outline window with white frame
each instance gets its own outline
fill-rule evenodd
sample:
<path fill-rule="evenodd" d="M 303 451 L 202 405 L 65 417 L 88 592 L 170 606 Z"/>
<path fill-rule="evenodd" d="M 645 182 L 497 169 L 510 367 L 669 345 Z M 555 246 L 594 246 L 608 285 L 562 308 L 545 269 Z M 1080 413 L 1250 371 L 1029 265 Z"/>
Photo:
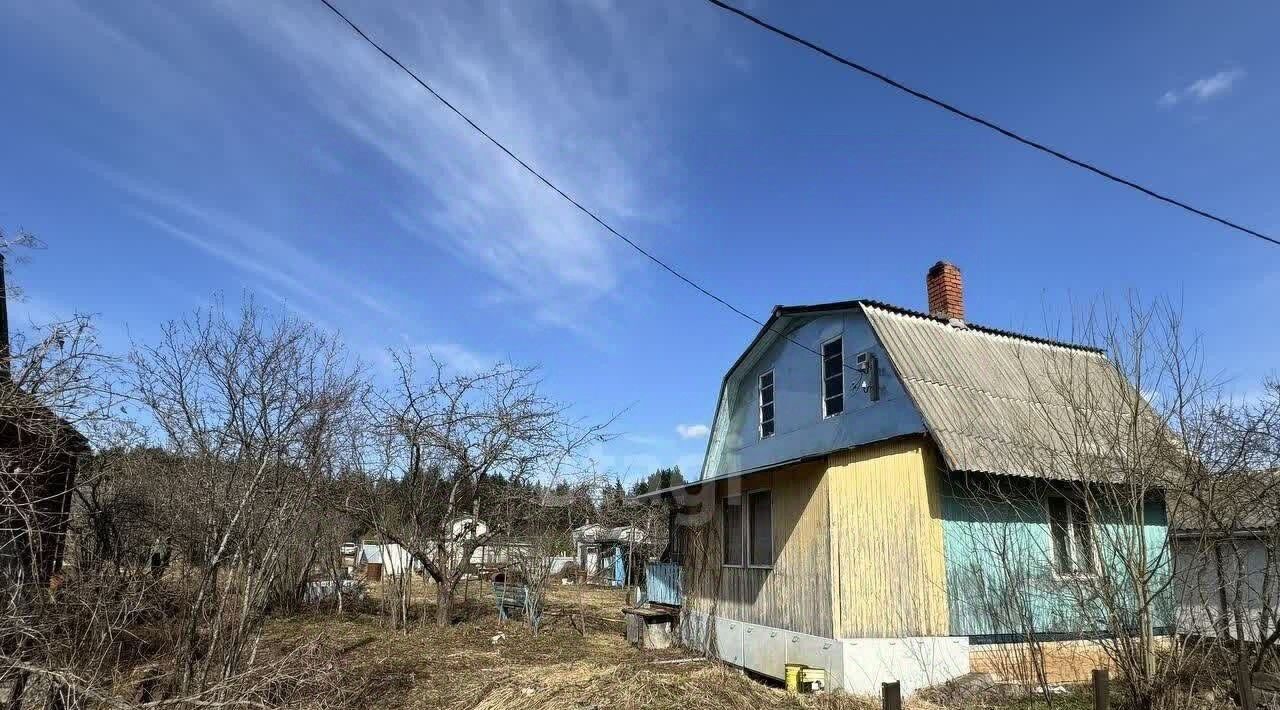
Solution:
<path fill-rule="evenodd" d="M 1050 498 L 1048 505 L 1049 524 L 1052 541 L 1054 570 L 1061 575 L 1092 575 L 1097 573 L 1098 557 L 1090 517 L 1085 507 L 1077 501 L 1060 497 Z"/>
<path fill-rule="evenodd" d="M 759 435 L 761 439 L 773 436 L 775 429 L 774 416 L 775 412 L 774 405 L 774 374 L 771 370 L 759 376 Z"/>
<path fill-rule="evenodd" d="M 843 413 L 844 395 L 843 338 L 836 338 L 823 344 L 822 349 L 823 409 L 824 418 Z"/>
<path fill-rule="evenodd" d="M 722 510 L 723 562 L 724 566 L 772 568 L 774 558 L 771 490 L 757 490 L 738 496 L 723 498 L 724 505 Z"/>

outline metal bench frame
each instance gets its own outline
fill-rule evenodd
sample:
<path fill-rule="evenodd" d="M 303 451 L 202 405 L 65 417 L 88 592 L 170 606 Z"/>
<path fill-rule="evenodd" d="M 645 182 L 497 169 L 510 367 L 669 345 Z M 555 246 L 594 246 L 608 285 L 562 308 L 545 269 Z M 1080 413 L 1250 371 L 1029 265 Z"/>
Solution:
<path fill-rule="evenodd" d="M 513 615 L 508 612 L 509 609 L 519 613 L 525 613 L 528 603 L 528 586 L 521 584 L 509 584 L 494 582 L 493 589 L 495 600 L 500 621 L 506 621 Z M 540 610 L 534 610 L 535 616 L 540 616 Z"/>

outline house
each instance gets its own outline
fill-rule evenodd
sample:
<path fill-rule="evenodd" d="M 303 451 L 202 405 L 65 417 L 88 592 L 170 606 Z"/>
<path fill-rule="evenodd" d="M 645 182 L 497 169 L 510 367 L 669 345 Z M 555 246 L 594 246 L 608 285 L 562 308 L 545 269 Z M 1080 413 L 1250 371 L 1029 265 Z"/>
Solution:
<path fill-rule="evenodd" d="M 533 544 L 516 536 L 493 533 L 487 523 L 473 516 L 463 516 L 450 523 L 451 538 L 445 542 L 445 547 L 450 550 L 455 564 L 460 559 L 465 542 L 479 538 L 481 542 L 472 550 L 469 560 L 473 567 L 491 570 L 508 566 L 523 556 L 532 554 Z"/>
<path fill-rule="evenodd" d="M 89 442 L 77 429 L 13 381 L 3 254 L 0 254 L 0 504 L 0 580 L 34 579 L 40 584 L 49 584 L 61 569 L 66 555 L 67 530 L 72 508 L 72 498 L 81 461 L 91 453 Z"/>
<path fill-rule="evenodd" d="M 1144 492 L 1134 514 L 1082 505 L 1090 490 L 1119 490 L 1117 482 L 1089 478 L 1071 447 L 1081 432 L 1064 397 L 1082 386 L 1097 398 L 1088 408 L 1097 434 L 1140 397 L 1100 350 L 977 325 L 966 321 L 960 269 L 939 261 L 926 274 L 929 313 L 869 300 L 777 308 L 724 378 L 700 479 L 637 498 L 669 497 L 681 512 L 664 559 L 675 575 L 650 567 L 650 585 L 681 579 L 679 592 L 650 588 L 649 598 L 679 605 L 681 642 L 758 673 L 781 679 L 787 662 L 825 669 L 831 687 L 877 693 L 881 682 L 896 680 L 908 691 L 974 670 L 986 670 L 1028 638 L 1080 661 L 1049 669 L 1051 680 L 1086 674 L 1102 655 L 1096 645 L 1078 653 L 1104 630 L 1074 591 L 1111 563 L 1098 533 L 1132 534 L 1160 575 L 1167 530 L 1162 494 Z M 1018 558 L 1000 556 L 999 538 Z"/>
<path fill-rule="evenodd" d="M 423 569 L 423 564 L 401 545 L 395 543 L 367 541 L 361 544 L 356 556 L 355 566 L 369 581 L 379 581 L 385 576 L 397 577 L 410 572 L 421 573 Z"/>
<path fill-rule="evenodd" d="M 575 548 L 575 555 L 580 569 L 587 579 L 615 586 L 623 586 L 636 578 L 638 563 L 644 559 L 648 537 L 644 530 L 633 526 L 607 527 L 599 524 L 589 523 L 572 530 L 572 538 Z"/>
<path fill-rule="evenodd" d="M 432 542 L 424 547 L 433 560 L 442 546 L 450 559 L 449 568 L 459 566 L 467 542 L 481 537 L 481 542 L 471 551 L 468 561 L 474 571 L 499 569 L 510 565 L 523 555 L 531 554 L 532 544 L 516 538 L 491 534 L 489 525 L 473 516 L 464 516 L 449 522 L 449 537 L 439 544 Z M 410 571 L 417 574 L 424 574 L 425 566 L 421 560 L 399 544 L 386 542 L 367 541 L 358 546 L 348 543 L 341 546 L 344 557 L 349 545 L 356 548 L 352 567 L 360 570 L 368 579 L 376 581 L 384 575 L 395 577 Z"/>
<path fill-rule="evenodd" d="M 1200 503 L 1185 500 L 1171 512 L 1170 531 L 1177 600 L 1177 628 L 1180 633 L 1259 642 L 1274 631 L 1280 607 L 1280 498 L 1280 469 L 1217 475 Z"/>

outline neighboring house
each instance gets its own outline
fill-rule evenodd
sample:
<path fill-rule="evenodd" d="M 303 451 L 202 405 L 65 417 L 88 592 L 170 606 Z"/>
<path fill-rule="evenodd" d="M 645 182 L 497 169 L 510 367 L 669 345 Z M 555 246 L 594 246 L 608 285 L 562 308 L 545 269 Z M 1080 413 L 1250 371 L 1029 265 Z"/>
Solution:
<path fill-rule="evenodd" d="M 475 571 L 500 568 L 510 565 L 521 555 L 527 555 L 532 548 L 528 542 L 507 536 L 492 535 L 487 524 L 470 516 L 465 516 L 450 522 L 450 537 L 442 543 L 452 562 L 451 567 L 457 566 L 464 551 L 466 542 L 478 538 L 484 538 L 472 551 L 469 560 Z M 354 561 L 354 567 L 362 571 L 368 579 L 377 581 L 384 575 L 398 576 L 410 571 L 416 574 L 424 574 L 425 568 L 422 561 L 398 544 L 367 541 L 358 547 Z M 437 551 L 437 545 L 433 543 L 424 546 L 426 551 Z M 348 547 L 343 544 L 343 555 Z"/>
<path fill-rule="evenodd" d="M 1171 532 L 1177 600 L 1177 630 L 1183 633 L 1258 641 L 1275 632 L 1280 614 L 1280 507 L 1276 498 L 1280 490 L 1280 469 L 1223 476 L 1214 482 L 1213 493 L 1199 504 L 1187 501 L 1171 516 Z M 1211 507 L 1216 519 L 1210 520 L 1198 512 Z"/>
<path fill-rule="evenodd" d="M 422 573 L 423 565 L 410 552 L 398 544 L 373 541 L 362 544 L 356 558 L 356 566 L 370 581 L 378 581 L 384 576 L 398 577 L 409 572 Z"/>
<path fill-rule="evenodd" d="M 41 584 L 48 584 L 62 568 L 67 549 L 67 531 L 80 461 L 91 453 L 89 441 L 71 425 L 13 382 L 3 255 L 0 253 L 0 579 L 13 580 L 33 577 Z"/>
<path fill-rule="evenodd" d="M 679 565 L 681 641 L 740 666 L 780 679 L 786 662 L 827 669 L 829 685 L 859 692 L 879 692 L 879 683 L 898 679 L 907 691 L 987 666 L 991 657 L 1027 634 L 988 600 L 1024 592 L 1026 620 L 1046 645 L 1098 637 L 1097 620 L 1081 617 L 1072 592 L 1073 581 L 1095 575 L 1108 553 L 1097 550 L 1095 525 L 1119 526 L 1150 545 L 1151 564 L 1159 566 L 1166 538 L 1165 507 L 1158 493 L 1141 502 L 1141 519 L 1089 520 L 1073 494 L 1080 476 L 1054 435 L 1074 426 L 1062 419 L 1070 409 L 1054 399 L 1051 372 L 1066 372 L 1115 397 L 1138 396 L 1100 350 L 965 323 L 960 271 L 939 261 L 926 276 L 930 314 L 867 300 L 778 308 L 724 378 L 701 479 L 641 497 L 669 496 L 685 512 L 665 558 Z M 1033 552 L 1015 568 L 1004 569 L 982 540 L 993 535 L 1014 536 L 1017 549 Z M 1096 402 L 1098 408 L 1123 412 L 1122 402 Z M 650 589 L 649 599 L 672 601 L 667 591 Z M 654 568 L 648 579 L 657 582 L 674 578 Z"/>
<path fill-rule="evenodd" d="M 607 527 L 599 524 L 587 524 L 573 530 L 572 537 L 579 567 L 587 579 L 614 586 L 623 586 L 636 578 L 637 568 L 643 561 L 648 537 L 644 531 L 634 526 Z"/>
<path fill-rule="evenodd" d="M 451 536 L 444 544 L 452 556 L 456 565 L 467 542 L 478 538 L 482 540 L 472 551 L 468 561 L 475 567 L 490 569 L 501 568 L 516 562 L 520 557 L 531 554 L 532 546 L 529 542 L 510 535 L 501 535 L 492 533 L 487 523 L 471 516 L 464 516 L 453 521 L 450 526 Z"/>

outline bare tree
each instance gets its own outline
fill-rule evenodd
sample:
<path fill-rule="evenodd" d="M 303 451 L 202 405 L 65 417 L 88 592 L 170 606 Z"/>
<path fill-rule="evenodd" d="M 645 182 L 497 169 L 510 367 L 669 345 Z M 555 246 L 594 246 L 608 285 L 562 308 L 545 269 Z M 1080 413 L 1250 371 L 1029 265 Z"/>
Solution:
<path fill-rule="evenodd" d="M 1277 644 L 1280 639 L 1280 511 L 1280 383 L 1268 380 L 1261 394 L 1249 400 L 1210 397 L 1185 407 L 1190 423 L 1185 437 L 1187 464 L 1174 498 L 1175 544 L 1179 593 L 1179 621 L 1184 630 L 1196 636 L 1198 653 L 1228 658 L 1235 684 L 1248 683 L 1253 673 L 1275 669 Z"/>
<path fill-rule="evenodd" d="M 335 474 L 332 465 L 353 407 L 365 387 L 360 372 L 337 340 L 294 318 L 265 313 L 249 298 L 235 318 L 216 308 L 164 326 L 158 345 L 139 345 L 131 356 L 137 399 L 144 405 L 165 443 L 165 450 L 148 463 L 147 474 L 166 490 L 156 514 L 168 522 L 163 528 L 177 535 L 183 559 L 177 586 L 183 596 L 176 633 L 176 668 L 170 684 L 171 692 L 180 696 L 223 684 L 242 673 L 254 657 L 266 614 L 273 605 L 288 604 L 297 598 L 318 553 L 311 517 L 324 484 Z"/>
<path fill-rule="evenodd" d="M 1198 554 L 1212 566 L 1242 569 L 1248 554 L 1233 542 L 1247 520 L 1276 519 L 1271 486 L 1260 486 L 1253 477 L 1249 496 L 1227 493 L 1242 483 L 1241 475 L 1275 463 L 1275 407 L 1261 404 L 1245 410 L 1221 398 L 1221 380 L 1207 371 L 1198 342 L 1186 333 L 1178 310 L 1165 302 L 1150 307 L 1133 301 L 1121 310 L 1093 309 L 1077 322 L 1072 339 L 1094 344 L 1107 354 L 1088 357 L 1048 347 L 1022 365 L 1031 401 L 1010 403 L 1022 413 L 1019 430 L 993 439 L 992 447 L 1043 476 L 1018 486 L 1019 497 L 998 489 L 975 497 L 975 508 L 1005 512 L 1022 507 L 1011 521 L 1047 525 L 1048 536 L 1034 539 L 1016 566 L 1030 571 L 1000 588 L 1012 594 L 1008 608 L 1032 610 L 1029 627 L 1036 633 L 1095 640 L 1118 672 L 1118 680 L 1134 708 L 1175 707 L 1187 696 L 1187 679 L 1204 680 L 1190 671 L 1226 649 L 1197 648 L 1195 654 L 1174 640 L 1178 605 L 1188 578 L 1175 574 L 1174 550 L 1168 533 L 1191 522 L 1206 535 L 1195 541 Z M 1217 576 L 1214 623 L 1221 635 L 1240 637 L 1251 626 L 1253 643 L 1232 646 L 1238 676 L 1259 669 L 1270 653 L 1266 636 L 1277 627 L 1259 628 L 1273 613 L 1248 614 L 1241 602 L 1250 596 L 1240 575 Z M 1274 586 L 1274 574 L 1260 571 L 1261 587 Z M 1016 631 L 1017 619 L 1010 617 L 1004 626 Z"/>
<path fill-rule="evenodd" d="M 95 331 L 87 317 L 35 327 L 28 338 L 19 333 L 10 345 L 7 330 L 0 341 L 0 606 L 0 685 L 10 683 L 10 708 L 21 707 L 33 669 L 55 668 L 77 659 L 92 658 L 103 636 L 83 633 L 84 625 L 66 626 L 62 607 L 49 588 L 64 587 L 61 570 L 67 553 L 67 533 L 76 481 L 83 458 L 88 454 L 88 443 L 77 427 L 88 430 L 102 425 L 116 403 L 107 376 L 114 363 L 99 350 Z M 61 697 L 57 682 L 48 686 L 50 698 Z M 70 598 L 80 590 L 67 587 L 61 594 Z M 84 609 L 96 609 L 96 598 L 89 597 Z M 93 485 L 92 477 L 80 476 L 81 485 Z M 82 633 L 67 634 L 68 627 Z M 5 297 L 0 280 L 0 300 Z"/>
<path fill-rule="evenodd" d="M 439 627 L 452 624 L 456 588 L 472 570 L 472 553 L 494 536 L 506 532 L 498 519 L 482 531 L 477 525 L 496 501 L 486 499 L 486 482 L 497 474 L 514 481 L 553 479 L 573 464 L 587 445 L 602 439 L 606 427 L 570 420 L 565 407 L 540 394 L 535 369 L 500 364 L 476 373 L 450 372 L 442 362 L 431 359 L 424 377 L 413 351 L 393 352 L 395 384 L 374 397 L 370 408 L 374 444 L 360 447 L 361 475 L 374 481 L 375 496 L 345 498 L 341 507 L 386 539 L 406 549 L 434 583 L 436 594 L 435 622 Z"/>

